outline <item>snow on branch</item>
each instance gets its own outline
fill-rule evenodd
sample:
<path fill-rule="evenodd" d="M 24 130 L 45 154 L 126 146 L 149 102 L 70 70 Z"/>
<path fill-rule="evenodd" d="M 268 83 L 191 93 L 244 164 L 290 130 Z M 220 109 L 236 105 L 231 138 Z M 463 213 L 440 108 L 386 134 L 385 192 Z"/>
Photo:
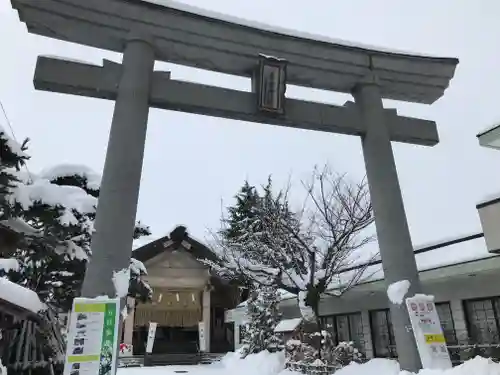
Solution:
<path fill-rule="evenodd" d="M 101 180 L 101 176 L 90 168 L 86 166 L 82 165 L 72 164 L 61 164 L 48 169 L 41 172 L 40 177 L 47 180 L 52 181 L 62 178 L 68 178 L 76 176 L 80 177 L 86 180 L 86 184 L 89 189 L 96 190 L 100 189 Z"/>
<path fill-rule="evenodd" d="M 25 153 L 26 147 L 26 140 L 24 144 L 20 144 L 8 135 L 4 128 L 0 124 L 0 149 L 2 152 L 2 158 L 6 157 L 7 154 L 10 153 L 14 155 L 20 159 L 24 159 L 26 160 L 30 157 Z"/>
<path fill-rule="evenodd" d="M 58 207 L 63 211 L 60 220 L 62 224 L 70 225 L 71 224 L 76 225 L 78 220 L 73 211 L 85 214 L 94 213 L 97 205 L 97 199 L 78 187 L 72 186 L 63 186 L 52 184 L 49 180 L 43 179 L 36 179 L 31 184 L 17 183 L 10 191 L 9 198 L 12 204 L 19 203 L 23 210 L 27 211 L 38 203 L 53 207 Z"/>
<path fill-rule="evenodd" d="M 231 218 L 222 222 L 231 228 L 223 228 L 216 236 L 215 245 L 219 260 L 210 264 L 217 272 L 262 285 L 274 285 L 289 292 L 301 295 L 301 303 L 312 308 L 316 314 L 321 294 L 328 293 L 339 296 L 365 278 L 366 267 L 360 267 L 347 273 L 343 271 L 353 265 L 360 256 L 360 250 L 367 244 L 374 240 L 373 227 L 374 218 L 366 180 L 354 183 L 326 167 L 322 170 L 314 169 L 310 180 L 302 183 L 307 198 L 300 210 L 293 211 L 289 205 L 289 188 L 273 192 L 270 179 L 262 197 L 255 198 L 253 190 L 246 183 L 237 199 L 241 211 L 232 206 L 229 211 Z"/>

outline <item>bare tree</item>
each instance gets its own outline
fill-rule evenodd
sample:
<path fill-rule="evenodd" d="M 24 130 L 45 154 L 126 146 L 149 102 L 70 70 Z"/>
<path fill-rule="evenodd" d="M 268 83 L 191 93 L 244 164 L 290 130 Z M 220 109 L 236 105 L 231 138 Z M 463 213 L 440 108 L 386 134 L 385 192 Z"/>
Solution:
<path fill-rule="evenodd" d="M 241 227 L 247 228 L 240 237 L 228 239 L 216 236 L 216 249 L 221 261 L 210 264 L 220 274 L 233 278 L 237 278 L 250 284 L 273 285 L 297 295 L 302 314 L 305 319 L 316 323 L 320 331 L 319 304 L 322 295 L 340 296 L 359 282 L 366 276 L 366 266 L 352 267 L 355 263 L 367 264 L 360 261 L 362 247 L 374 240 L 372 226 L 374 218 L 366 180 L 352 184 L 345 176 L 334 173 L 326 166 L 323 170 L 315 169 L 310 180 L 302 183 L 307 197 L 301 210 L 297 212 L 290 210 L 288 200 L 289 188 L 275 194 L 267 188 L 254 211 L 256 214 L 253 220 L 246 220 Z"/>

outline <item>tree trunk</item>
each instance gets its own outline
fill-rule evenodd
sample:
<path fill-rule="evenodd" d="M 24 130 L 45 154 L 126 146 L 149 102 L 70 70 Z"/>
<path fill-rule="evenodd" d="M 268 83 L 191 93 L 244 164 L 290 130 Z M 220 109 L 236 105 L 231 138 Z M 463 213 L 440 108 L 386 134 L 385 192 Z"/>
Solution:
<path fill-rule="evenodd" d="M 322 332 L 323 328 L 321 320 L 319 315 L 320 291 L 317 287 L 309 287 L 305 302 L 306 306 L 310 306 L 314 314 L 316 327 L 315 328 L 316 333 L 320 336 L 315 335 L 313 341 L 312 339 L 314 345 L 317 350 L 318 355 L 318 359 L 322 359 L 322 339 L 323 341 Z"/>

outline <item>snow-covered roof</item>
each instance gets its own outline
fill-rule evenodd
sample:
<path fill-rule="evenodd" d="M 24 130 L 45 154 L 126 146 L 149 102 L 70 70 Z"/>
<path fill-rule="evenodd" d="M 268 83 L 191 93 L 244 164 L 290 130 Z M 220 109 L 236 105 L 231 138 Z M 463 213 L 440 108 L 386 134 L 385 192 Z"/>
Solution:
<path fill-rule="evenodd" d="M 41 302 L 38 296 L 34 291 L 30 290 L 12 282 L 5 278 L 0 278 L 0 299 L 8 302 L 12 304 L 35 313 L 46 309 L 46 305 Z"/>
<path fill-rule="evenodd" d="M 492 193 L 485 196 L 476 204 L 476 208 L 479 209 L 483 207 L 488 206 L 491 204 L 495 203 L 498 200 L 500 200 L 500 192 L 495 192 L 497 193 Z"/>
<path fill-rule="evenodd" d="M 48 34 L 41 21 L 45 13 L 57 14 L 65 20 L 51 23 L 50 37 L 117 52 L 123 52 L 123 42 L 127 37 L 132 26 L 154 36 L 158 50 L 157 58 L 161 61 L 246 77 L 255 65 L 260 54 L 277 56 L 288 61 L 287 82 L 293 85 L 350 93 L 355 85 L 368 74 L 373 73 L 379 78 L 383 98 L 431 104 L 443 95 L 455 73 L 458 58 L 435 58 L 418 54 L 363 45 L 277 27 L 220 14 L 169 0 L 127 1 L 116 0 L 77 2 L 70 0 L 59 0 L 64 6 L 64 12 L 53 8 L 38 0 L 11 0 L 12 7 L 23 15 L 22 19 L 31 33 L 42 35 Z M 86 27 L 67 33 L 68 25 L 75 24 L 85 22 Z M 96 38 L 90 30 L 98 30 L 100 37 Z M 102 23 L 103 15 L 110 21 Z M 167 53 L 173 47 L 175 54 Z M 184 43 L 187 37 L 191 43 Z"/>
<path fill-rule="evenodd" d="M 282 332 L 280 333 L 287 332 L 291 332 L 295 330 L 301 323 L 302 322 L 302 318 L 296 318 L 292 319 L 289 319 L 281 320 L 276 327 L 275 326 L 274 332 Z"/>
<path fill-rule="evenodd" d="M 449 245 L 439 247 L 439 244 L 428 244 L 420 248 L 428 248 L 435 247 L 432 250 L 415 254 L 416 261 L 419 272 L 445 267 L 452 266 L 463 263 L 490 258 L 499 256 L 488 252 L 484 237 L 473 236 L 469 236 L 470 239 L 460 242 L 456 242 L 449 240 L 444 243 Z M 384 279 L 384 274 L 380 263 L 368 266 L 365 273 L 366 277 L 362 282 L 370 282 Z M 354 272 L 358 270 L 349 270 L 339 275 L 338 286 L 342 285 L 352 278 Z M 336 289 L 333 285 L 331 289 Z"/>
<path fill-rule="evenodd" d="M 223 21 L 261 30 L 273 33 L 328 43 L 344 46 L 384 52 L 425 57 L 432 57 L 434 56 L 395 49 L 391 49 L 365 44 L 348 41 L 342 39 L 329 37 L 301 31 L 270 25 L 262 22 L 250 20 L 243 18 L 226 14 L 187 4 L 173 0 L 141 0 L 141 1 L 173 9 Z"/>

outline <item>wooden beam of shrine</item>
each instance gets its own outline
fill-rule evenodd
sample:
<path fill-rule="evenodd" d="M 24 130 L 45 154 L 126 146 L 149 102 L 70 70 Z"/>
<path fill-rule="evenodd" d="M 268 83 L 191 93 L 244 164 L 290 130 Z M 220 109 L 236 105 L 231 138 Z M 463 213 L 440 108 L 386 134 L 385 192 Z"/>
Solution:
<path fill-rule="evenodd" d="M 287 98 L 285 106 L 285 114 L 279 117 L 266 115 L 257 111 L 256 99 L 254 93 L 182 81 L 172 80 L 169 72 L 155 71 L 150 97 L 151 107 L 230 119 L 310 130 L 361 136 L 366 132 L 355 103 L 348 103 L 344 106 L 338 106 Z M 85 63 L 40 56 L 36 64 L 34 83 L 36 89 L 103 99 L 115 100 L 121 75 L 121 64 L 104 60 L 102 67 Z M 385 109 L 389 133 L 392 141 L 431 146 L 439 142 L 435 121 L 399 116 L 395 109 Z"/>

